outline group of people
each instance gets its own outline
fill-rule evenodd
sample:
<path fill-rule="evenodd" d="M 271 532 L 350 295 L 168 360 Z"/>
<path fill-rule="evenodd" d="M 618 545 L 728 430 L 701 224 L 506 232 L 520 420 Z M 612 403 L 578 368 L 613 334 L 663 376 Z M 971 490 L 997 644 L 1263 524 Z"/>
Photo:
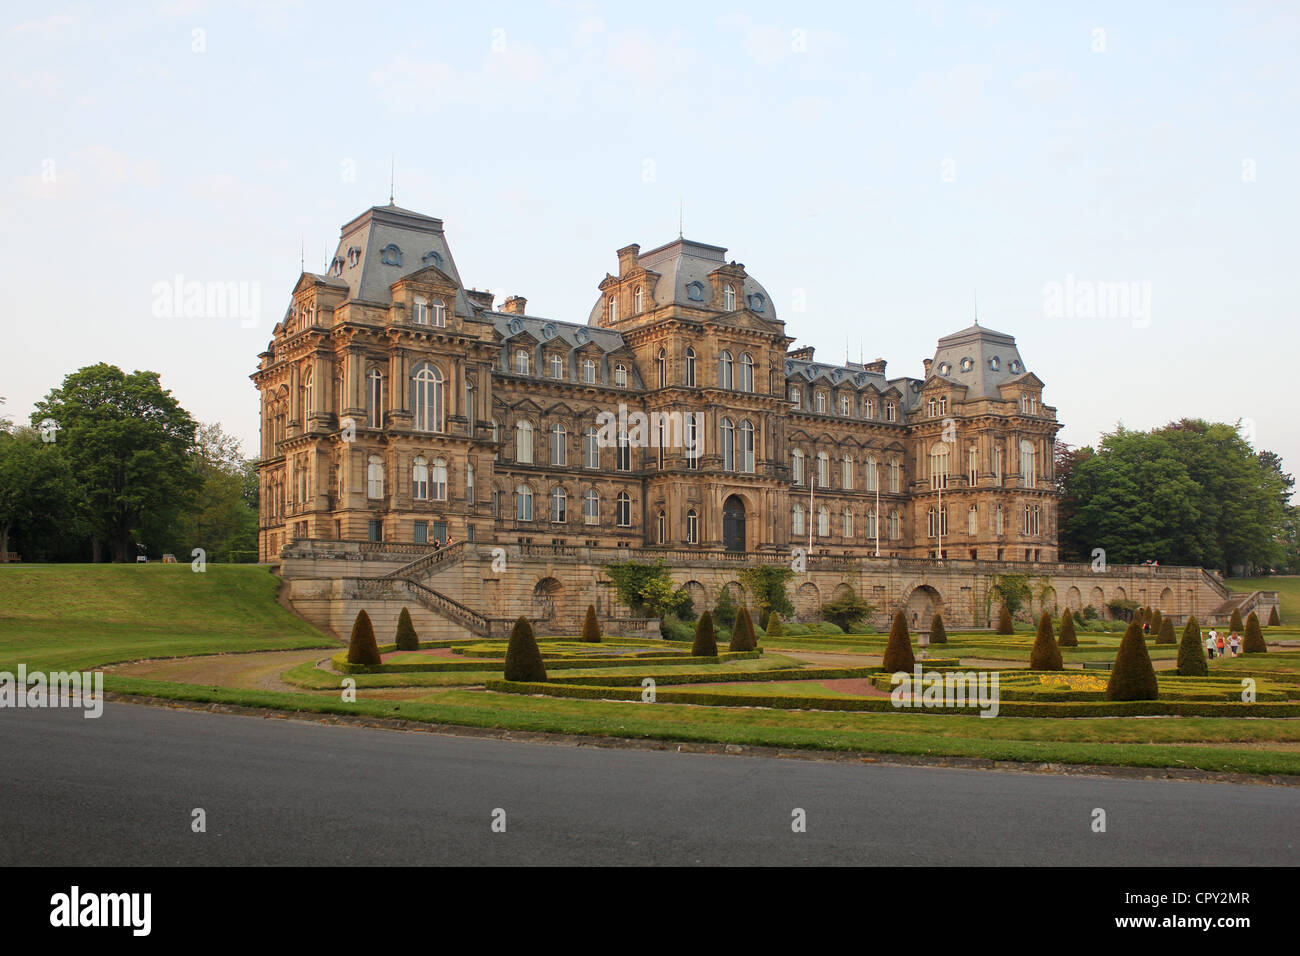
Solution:
<path fill-rule="evenodd" d="M 1212 628 L 1208 633 L 1205 644 L 1209 659 L 1227 656 L 1226 652 L 1230 650 L 1233 657 L 1239 656 L 1241 641 L 1235 629 L 1226 640 L 1223 635 Z"/>
<path fill-rule="evenodd" d="M 434 551 L 441 549 L 444 545 L 441 539 L 435 538 L 432 542 L 432 546 Z M 453 537 L 449 532 L 447 538 L 445 545 L 450 546 L 453 542 Z"/>

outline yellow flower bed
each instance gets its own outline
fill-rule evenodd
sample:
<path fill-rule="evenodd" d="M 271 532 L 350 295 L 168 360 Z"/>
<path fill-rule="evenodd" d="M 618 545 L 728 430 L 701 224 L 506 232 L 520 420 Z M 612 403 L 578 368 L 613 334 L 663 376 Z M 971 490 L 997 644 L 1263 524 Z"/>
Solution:
<path fill-rule="evenodd" d="M 1077 674 L 1039 675 L 1039 682 L 1046 687 L 1060 688 L 1084 691 L 1104 691 L 1108 683 L 1107 679 L 1091 675 Z"/>

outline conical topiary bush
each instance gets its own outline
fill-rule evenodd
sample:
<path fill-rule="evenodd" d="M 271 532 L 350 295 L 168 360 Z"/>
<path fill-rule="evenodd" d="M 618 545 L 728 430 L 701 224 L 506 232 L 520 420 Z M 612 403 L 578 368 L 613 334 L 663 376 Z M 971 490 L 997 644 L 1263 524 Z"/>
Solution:
<path fill-rule="evenodd" d="M 941 614 L 936 613 L 932 620 L 929 640 L 931 644 L 947 644 L 947 639 L 946 631 Z"/>
<path fill-rule="evenodd" d="M 883 670 L 890 673 L 902 671 L 911 672 L 916 662 L 905 617 L 900 610 L 893 619 L 888 640 L 882 661 Z"/>
<path fill-rule="evenodd" d="M 1039 618 L 1035 642 L 1031 651 L 1029 666 L 1031 670 L 1063 670 L 1063 658 L 1056 642 L 1051 616 L 1045 610 Z"/>
<path fill-rule="evenodd" d="M 1140 626 L 1135 619 L 1129 625 L 1120 643 L 1107 686 L 1106 699 L 1114 701 L 1147 700 L 1158 700 L 1158 683 Z"/>
<path fill-rule="evenodd" d="M 1278 626 L 1281 624 L 1277 605 L 1273 605 L 1271 609 L 1267 626 L 1271 627 Z"/>
<path fill-rule="evenodd" d="M 1246 621 L 1244 638 L 1242 644 L 1242 653 L 1267 653 L 1267 647 L 1263 637 L 1258 617 L 1255 611 L 1251 611 Z"/>
<path fill-rule="evenodd" d="M 1208 676 L 1208 663 L 1199 625 L 1195 616 L 1190 616 L 1184 627 L 1178 653 L 1177 666 L 1179 676 Z"/>
<path fill-rule="evenodd" d="M 594 605 L 589 605 L 587 609 L 581 635 L 582 642 L 599 643 L 602 639 L 602 635 Z"/>
<path fill-rule="evenodd" d="M 1176 641 L 1173 624 L 1171 619 L 1166 617 L 1162 617 L 1160 629 L 1156 639 L 1156 644 L 1174 644 Z"/>
<path fill-rule="evenodd" d="M 784 632 L 782 620 L 778 613 L 772 612 L 769 616 L 766 632 L 768 637 L 784 636 Z"/>
<path fill-rule="evenodd" d="M 395 646 L 397 651 L 417 651 L 419 647 L 418 636 L 414 628 L 408 609 L 404 606 L 400 613 L 397 625 L 395 640 Z"/>
<path fill-rule="evenodd" d="M 1159 637 L 1161 628 L 1163 623 L 1163 616 L 1158 607 L 1152 610 L 1150 618 L 1150 634 L 1155 638 L 1157 643 L 1160 643 Z"/>
<path fill-rule="evenodd" d="M 691 655 L 699 657 L 715 657 L 718 652 L 714 628 L 710 612 L 705 610 L 697 623 Z"/>
<path fill-rule="evenodd" d="M 1074 618 L 1071 611 L 1068 607 L 1063 614 L 1058 642 L 1058 646 L 1063 647 L 1077 647 L 1078 645 L 1074 622 Z"/>
<path fill-rule="evenodd" d="M 522 615 L 512 629 L 506 654 L 504 674 L 506 681 L 537 682 L 546 681 L 547 675 L 531 623 Z"/>
<path fill-rule="evenodd" d="M 757 643 L 751 615 L 746 607 L 742 607 L 738 611 L 729 647 L 729 651 L 754 651 Z"/>
<path fill-rule="evenodd" d="M 382 663 L 375 638 L 372 623 L 365 610 L 361 610 L 355 619 L 350 638 L 347 660 L 350 664 L 371 665 L 378 665 Z"/>
<path fill-rule="evenodd" d="M 1244 624 L 1242 618 L 1241 613 L 1239 608 L 1234 608 L 1231 614 L 1229 626 L 1230 632 L 1234 631 L 1240 634 L 1244 629 Z"/>
<path fill-rule="evenodd" d="M 996 633 L 1000 635 L 1010 635 L 1014 634 L 1014 625 L 1011 613 L 1007 607 L 1003 605 L 1000 612 L 999 621 Z"/>

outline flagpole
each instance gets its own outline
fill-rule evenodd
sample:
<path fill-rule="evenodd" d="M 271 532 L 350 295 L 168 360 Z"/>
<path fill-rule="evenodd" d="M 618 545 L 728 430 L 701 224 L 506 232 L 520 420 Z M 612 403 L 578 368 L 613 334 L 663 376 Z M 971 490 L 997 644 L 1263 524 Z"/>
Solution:
<path fill-rule="evenodd" d="M 880 513 L 880 505 L 879 472 L 878 462 L 873 459 L 874 480 L 875 488 L 875 558 L 880 557 L 879 543 L 880 537 L 879 533 Z"/>

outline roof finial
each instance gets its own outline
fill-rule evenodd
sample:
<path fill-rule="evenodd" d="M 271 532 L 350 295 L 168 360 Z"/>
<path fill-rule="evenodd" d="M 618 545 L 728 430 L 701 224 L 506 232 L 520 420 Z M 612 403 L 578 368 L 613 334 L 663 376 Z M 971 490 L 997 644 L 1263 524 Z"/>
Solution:
<path fill-rule="evenodd" d="M 684 199 L 679 198 L 679 239 L 683 239 L 684 229 Z"/>
<path fill-rule="evenodd" d="M 305 272 L 305 240 L 300 234 L 300 272 Z"/>
<path fill-rule="evenodd" d="M 390 206 L 394 205 L 395 181 L 395 155 L 390 153 L 390 199 L 389 204 Z"/>
<path fill-rule="evenodd" d="M 977 292 L 977 288 L 974 294 L 974 322 L 975 326 L 979 326 L 978 319 L 978 311 Z"/>

